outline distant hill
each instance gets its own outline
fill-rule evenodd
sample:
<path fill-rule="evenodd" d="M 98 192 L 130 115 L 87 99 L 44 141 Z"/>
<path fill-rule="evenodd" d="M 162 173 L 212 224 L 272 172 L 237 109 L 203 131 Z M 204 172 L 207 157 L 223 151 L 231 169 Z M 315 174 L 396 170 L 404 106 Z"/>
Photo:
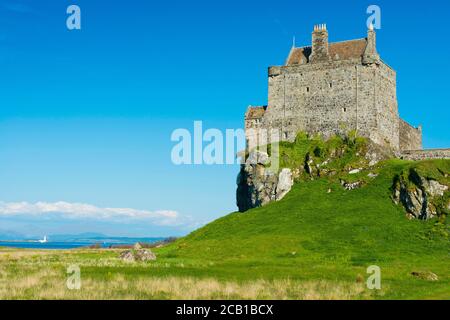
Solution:
<path fill-rule="evenodd" d="M 59 234 L 49 235 L 48 237 L 50 241 L 63 241 L 61 242 L 68 241 L 76 241 L 80 240 L 97 238 L 101 238 L 108 237 L 103 234 L 99 233 L 87 232 L 86 233 L 74 234 Z"/>
<path fill-rule="evenodd" d="M 74 234 L 62 234 L 48 235 L 48 240 L 51 242 L 75 242 L 98 243 L 106 242 L 109 243 L 128 243 L 130 244 L 140 242 L 148 243 L 152 243 L 160 241 L 167 239 L 167 237 L 118 237 L 110 236 L 99 233 L 87 232 L 88 233 Z M 33 237 L 24 235 L 16 232 L 10 231 L 4 231 L 0 230 L 0 241 L 20 241 L 35 240 L 43 238 L 38 236 Z"/>
<path fill-rule="evenodd" d="M 13 231 L 1 230 L 0 231 L 0 241 L 8 241 L 21 240 L 25 238 L 25 236 L 24 235 Z"/>
<path fill-rule="evenodd" d="M 161 237 L 120 237 L 110 236 L 99 233 L 83 233 L 79 234 L 73 235 L 68 234 L 66 235 L 62 234 L 58 235 L 49 235 L 49 241 L 56 242 L 90 242 L 94 243 L 98 242 L 119 243 L 126 243 L 147 242 L 151 243 L 163 240 L 167 238 Z"/>

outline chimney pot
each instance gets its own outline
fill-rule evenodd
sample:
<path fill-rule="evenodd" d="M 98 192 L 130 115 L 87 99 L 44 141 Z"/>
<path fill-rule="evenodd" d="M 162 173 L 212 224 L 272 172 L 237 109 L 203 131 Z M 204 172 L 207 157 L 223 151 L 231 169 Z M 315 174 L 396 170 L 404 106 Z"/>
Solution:
<path fill-rule="evenodd" d="M 328 41 L 328 33 L 326 30 L 326 24 L 319 24 L 314 26 L 314 30 L 312 40 L 312 52 L 310 58 L 310 62 L 314 62 L 327 61 L 329 60 Z"/>

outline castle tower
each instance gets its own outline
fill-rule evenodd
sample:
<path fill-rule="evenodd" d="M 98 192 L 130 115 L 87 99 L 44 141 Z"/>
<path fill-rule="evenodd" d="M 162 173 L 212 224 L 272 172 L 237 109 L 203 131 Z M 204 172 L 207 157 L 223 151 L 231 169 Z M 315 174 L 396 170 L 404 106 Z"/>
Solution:
<path fill-rule="evenodd" d="M 377 51 L 376 46 L 376 34 L 374 30 L 373 24 L 370 24 L 367 37 L 367 45 L 363 55 L 363 64 L 378 64 L 380 61 L 380 57 Z"/>
<path fill-rule="evenodd" d="M 326 25 L 315 25 L 312 35 L 312 45 L 297 47 L 294 42 L 284 66 L 270 66 L 268 74 L 268 104 L 264 107 L 250 107 L 246 115 L 246 131 L 249 142 L 258 134 L 258 130 L 277 129 L 281 131 L 281 140 L 286 141 L 294 141 L 300 131 L 312 135 L 318 134 L 325 138 L 335 135 L 345 135 L 353 131 L 381 146 L 395 150 L 414 150 L 422 148 L 422 133 L 420 128 L 415 128 L 399 118 L 395 70 L 381 60 L 376 47 L 376 34 L 372 24 L 368 28 L 367 37 L 337 42 L 328 43 L 328 33 Z"/>
<path fill-rule="evenodd" d="M 310 58 L 311 63 L 324 61 L 328 61 L 329 59 L 328 31 L 325 23 L 320 25 L 316 25 L 312 34 L 312 52 Z"/>

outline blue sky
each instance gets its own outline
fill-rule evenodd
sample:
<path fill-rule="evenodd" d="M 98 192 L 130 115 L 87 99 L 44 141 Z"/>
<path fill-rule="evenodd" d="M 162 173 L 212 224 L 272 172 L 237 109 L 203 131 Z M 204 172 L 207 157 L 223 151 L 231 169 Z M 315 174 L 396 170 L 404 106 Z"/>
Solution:
<path fill-rule="evenodd" d="M 35 214 L 0 214 L 0 233 L 6 230 L 31 235 L 55 233 L 101 232 L 112 235 L 149 236 L 181 235 L 204 223 L 235 210 L 235 180 L 239 166 L 174 166 L 169 155 L 174 144 L 170 139 L 172 131 L 178 128 L 192 128 L 194 120 L 202 120 L 205 128 L 242 128 L 244 113 L 248 105 L 263 105 L 267 103 L 267 66 L 283 64 L 295 35 L 298 46 L 310 44 L 313 24 L 327 23 L 331 42 L 364 37 L 366 33 L 366 7 L 374 3 L 381 7 L 382 28 L 378 32 L 378 49 L 383 59 L 397 71 L 400 115 L 412 124 L 424 126 L 424 143 L 427 148 L 449 147 L 450 135 L 448 128 L 450 92 L 446 78 L 450 71 L 450 45 L 447 33 L 447 16 L 450 11 L 449 1 L 432 0 L 425 2 L 399 1 L 216 1 L 186 1 L 26 0 L 0 0 L 0 208 L 27 210 Z M 82 30 L 70 31 L 66 28 L 66 9 L 71 3 L 81 6 Z M 47 208 L 52 206 L 66 213 L 57 215 Z M 136 212 L 147 214 L 151 219 L 136 217 Z M 90 217 L 79 204 L 89 205 Z"/>

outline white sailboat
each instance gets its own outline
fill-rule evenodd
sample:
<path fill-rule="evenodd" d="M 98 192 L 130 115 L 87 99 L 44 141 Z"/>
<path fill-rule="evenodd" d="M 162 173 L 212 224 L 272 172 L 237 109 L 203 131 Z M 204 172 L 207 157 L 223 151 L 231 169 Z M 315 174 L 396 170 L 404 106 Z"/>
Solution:
<path fill-rule="evenodd" d="M 38 242 L 44 244 L 42 243 L 47 243 L 48 241 L 47 236 L 44 236 L 44 239 L 40 240 L 38 240 Z"/>

